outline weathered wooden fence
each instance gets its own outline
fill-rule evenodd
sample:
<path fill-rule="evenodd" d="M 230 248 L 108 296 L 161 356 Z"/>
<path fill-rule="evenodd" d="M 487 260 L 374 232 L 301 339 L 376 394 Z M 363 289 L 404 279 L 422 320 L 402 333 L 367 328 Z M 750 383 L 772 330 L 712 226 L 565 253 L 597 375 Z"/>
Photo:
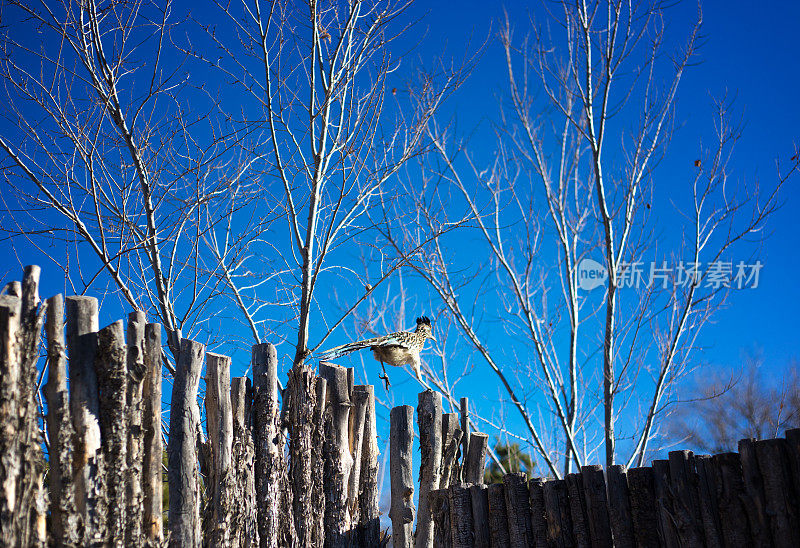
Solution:
<path fill-rule="evenodd" d="M 501 484 L 482 485 L 489 437 L 468 429 L 467 401 L 461 400 L 461 413 L 443 413 L 440 393 L 420 392 L 417 409 L 402 405 L 390 411 L 391 536 L 382 530 L 379 511 L 378 448 L 374 391 L 371 385 L 354 385 L 353 370 L 322 362 L 317 375 L 309 366 L 292 369 L 284 392 L 279 391 L 276 349 L 267 343 L 252 348 L 253 380 L 230 377 L 230 358 L 206 352 L 202 344 L 182 339 L 172 389 L 167 450 L 168 518 L 163 520 L 162 350 L 160 325 L 147 323 L 141 311 L 99 330 L 96 298 L 55 296 L 40 304 L 38 293 L 39 268 L 27 267 L 22 282 L 9 283 L 0 297 L 0 546 L 382 546 L 580 546 L 799 546 L 800 430 L 788 430 L 785 439 L 740 442 L 740 452 L 705 457 L 679 450 L 650 467 L 635 468 L 588 466 L 560 481 L 507 474 Z M 46 335 L 47 381 L 43 389 L 47 411 L 40 426 L 37 377 L 42 327 Z M 198 391 L 205 362 L 205 425 L 202 429 Z M 413 461 L 415 422 L 419 433 L 419 463 Z M 42 428 L 47 430 L 47 458 L 42 451 Z M 417 484 L 412 471 L 418 463 Z"/>

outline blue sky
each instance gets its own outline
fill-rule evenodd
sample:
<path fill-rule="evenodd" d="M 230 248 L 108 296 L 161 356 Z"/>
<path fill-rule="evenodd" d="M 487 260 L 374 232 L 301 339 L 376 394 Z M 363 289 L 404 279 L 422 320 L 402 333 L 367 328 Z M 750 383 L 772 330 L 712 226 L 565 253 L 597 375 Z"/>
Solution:
<path fill-rule="evenodd" d="M 665 205 L 658 210 L 661 226 L 667 226 L 672 212 L 668 203 L 674 188 L 687 181 L 701 141 L 709 138 L 712 120 L 711 97 L 734 96 L 745 127 L 734 156 L 732 175 L 741 180 L 771 186 L 776 180 L 776 158 L 786 164 L 800 140 L 800 110 L 796 101 L 800 80 L 797 65 L 796 30 L 800 24 L 800 4 L 787 2 L 765 9 L 754 9 L 751 2 L 706 2 L 703 7 L 703 45 L 698 54 L 699 63 L 687 72 L 678 94 L 677 127 L 668 154 L 658 169 L 655 187 Z M 769 221 L 769 235 L 758 255 L 764 264 L 759 289 L 737 292 L 700 337 L 705 351 L 695 355 L 699 365 L 733 371 L 741 362 L 742 353 L 760 352 L 765 360 L 765 369 L 778 377 L 788 362 L 799 357 L 797 307 L 800 302 L 800 269 L 798 216 L 795 212 L 800 208 L 797 176 L 783 191 L 784 207 Z M 472 145 L 491 147 L 487 127 L 496 118 L 498 97 L 505 92 L 505 64 L 495 33 L 505 8 L 521 36 L 530 10 L 539 8 L 539 3 L 517 2 L 465 2 L 419 2 L 411 12 L 422 19 L 400 45 L 411 47 L 419 41 L 419 47 L 405 60 L 407 69 L 420 59 L 425 65 L 460 57 L 489 37 L 486 48 L 470 79 L 448 104 L 446 110 L 457 118 L 462 131 L 478 128 Z M 0 242 L 0 255 L 7 258 L 0 271 L 6 279 L 19 276 L 21 264 L 42 261 L 37 251 L 18 241 L 14 249 L 8 240 Z M 696 4 L 684 2 L 667 10 L 668 29 L 683 37 L 696 16 Z M 418 386 L 394 372 L 393 381 L 397 389 L 389 398 L 396 403 L 415 404 Z M 481 364 L 472 373 L 467 384 L 480 396 L 482 385 L 494 380 Z M 47 296 L 64 290 L 64 283 L 46 268 L 42 293 Z M 106 305 L 101 312 L 101 327 L 128 311 Z M 233 375 L 244 373 L 248 352 L 244 348 L 235 355 Z M 346 336 L 340 333 L 332 343 L 345 342 Z M 176 12 L 187 8 L 178 2 Z M 378 383 L 373 374 L 366 380 Z M 415 313 L 409 313 L 409 325 Z"/>

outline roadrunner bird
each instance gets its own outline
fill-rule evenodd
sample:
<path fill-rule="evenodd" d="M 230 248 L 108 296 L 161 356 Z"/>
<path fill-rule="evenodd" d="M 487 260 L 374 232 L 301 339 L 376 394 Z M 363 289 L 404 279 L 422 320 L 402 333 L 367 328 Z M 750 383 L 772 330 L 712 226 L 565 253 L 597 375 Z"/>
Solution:
<path fill-rule="evenodd" d="M 421 365 L 419 353 L 422 349 L 427 339 L 436 340 L 432 334 L 432 327 L 430 319 L 424 316 L 416 319 L 416 331 L 402 331 L 383 336 L 350 343 L 329 349 L 320 355 L 320 360 L 331 360 L 361 349 L 371 348 L 375 359 L 381 363 L 383 375 L 378 377 L 384 381 L 387 391 L 390 384 L 385 368 L 385 363 L 394 366 L 411 365 L 418 379 L 420 379 Z"/>

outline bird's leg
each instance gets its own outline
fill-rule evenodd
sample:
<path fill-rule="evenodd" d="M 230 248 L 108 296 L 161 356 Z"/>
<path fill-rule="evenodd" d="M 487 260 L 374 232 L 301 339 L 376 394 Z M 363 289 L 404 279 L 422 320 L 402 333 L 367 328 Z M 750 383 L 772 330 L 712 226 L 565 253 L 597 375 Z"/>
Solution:
<path fill-rule="evenodd" d="M 381 361 L 382 369 L 382 373 L 384 373 L 378 377 L 385 382 L 385 389 L 388 391 L 390 384 L 388 376 L 385 369 L 385 364 Z"/>

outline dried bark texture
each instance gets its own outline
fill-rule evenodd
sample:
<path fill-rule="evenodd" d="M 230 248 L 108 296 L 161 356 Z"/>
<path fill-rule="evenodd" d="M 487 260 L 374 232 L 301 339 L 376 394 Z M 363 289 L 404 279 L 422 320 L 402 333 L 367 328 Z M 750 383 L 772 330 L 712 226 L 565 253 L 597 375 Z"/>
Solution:
<path fill-rule="evenodd" d="M 464 480 L 469 483 L 478 484 L 483 483 L 486 456 L 488 448 L 488 435 L 480 432 L 473 432 L 470 437 L 469 448 L 465 462 L 463 473 Z"/>
<path fill-rule="evenodd" d="M 530 509 L 531 509 L 531 529 L 533 534 L 534 544 L 537 548 L 546 548 L 547 544 L 547 526 L 543 488 L 544 484 L 544 479 L 540 478 L 532 478 L 528 484 Z"/>
<path fill-rule="evenodd" d="M 453 548 L 470 548 L 474 545 L 473 538 L 473 532 L 474 524 L 472 512 L 472 503 L 469 488 L 466 484 L 453 485 L 449 489 L 449 497 L 451 532 L 451 539 Z"/>
<path fill-rule="evenodd" d="M 452 545 L 450 520 L 449 489 L 439 489 L 432 491 L 429 495 L 432 515 L 434 520 L 434 540 L 433 544 L 435 548 L 450 548 Z"/>
<path fill-rule="evenodd" d="M 313 529 L 309 538 L 315 539 L 315 542 L 324 542 L 325 534 L 325 511 L 326 499 L 324 485 L 325 455 L 323 450 L 325 443 L 325 429 L 327 390 L 327 382 L 325 378 L 318 376 L 315 380 L 314 388 L 316 397 L 313 419 L 312 446 L 318 449 L 312 453 L 311 459 L 313 489 L 312 494 L 312 506 L 316 510 L 313 520 Z"/>
<path fill-rule="evenodd" d="M 473 520 L 473 538 L 475 548 L 489 548 L 491 545 L 489 530 L 489 513 L 488 490 L 487 485 L 471 485 L 470 490 Z"/>
<path fill-rule="evenodd" d="M 419 485 L 420 485 L 415 546 L 419 548 L 431 547 L 433 543 L 433 522 L 428 499 L 428 493 L 439 488 L 439 477 L 442 455 L 442 439 L 441 435 L 442 417 L 442 394 L 427 390 L 418 395 L 418 423 L 420 435 L 420 458 Z"/>
<path fill-rule="evenodd" d="M 745 507 L 748 514 L 752 542 L 760 546 L 768 546 L 771 542 L 769 519 L 766 513 L 766 501 L 763 481 L 757 458 L 754 439 L 742 439 L 738 445 L 741 461 L 745 492 L 749 500 Z"/>
<path fill-rule="evenodd" d="M 508 522 L 510 543 L 511 548 L 521 548 L 533 545 L 534 539 L 532 530 L 530 496 L 525 473 L 509 473 L 504 476 L 503 481 Z M 471 444 L 475 443 L 471 439 Z M 476 434 L 471 437 L 475 438 Z"/>
<path fill-rule="evenodd" d="M 396 548 L 410 548 L 413 542 L 412 532 L 415 510 L 413 502 L 414 487 L 413 482 L 412 460 L 413 428 L 413 417 L 414 409 L 410 406 L 401 406 L 393 408 L 390 412 L 390 464 L 391 486 L 391 501 L 390 516 L 392 523 L 392 545 Z"/>
<path fill-rule="evenodd" d="M 669 457 L 671 492 L 674 498 L 673 509 L 674 520 L 678 529 L 678 533 L 683 546 L 690 548 L 701 548 L 704 544 L 704 538 L 702 528 L 702 522 L 698 500 L 697 483 L 694 461 L 694 454 L 690 451 L 671 451 Z"/>
<path fill-rule="evenodd" d="M 725 453 L 711 457 L 714 465 L 716 481 L 716 493 L 721 529 L 725 546 L 736 548 L 743 548 L 750 545 L 750 534 L 745 503 L 745 492 L 740 455 L 736 453 Z"/>
<path fill-rule="evenodd" d="M 348 369 L 330 364 L 320 363 L 320 376 L 327 380 L 327 390 L 325 414 L 324 470 L 325 512 L 325 546 L 342 547 L 347 545 L 351 523 L 348 505 L 348 494 L 349 480 L 353 465 L 353 457 L 350 451 L 350 411 L 352 407 L 350 400 L 350 374 Z"/>
<path fill-rule="evenodd" d="M 598 465 L 589 465 L 581 468 L 587 514 L 589 521 L 589 529 L 592 547 L 612 547 L 612 538 L 607 505 L 606 489 L 602 466 Z"/>
<path fill-rule="evenodd" d="M 568 491 L 570 510 L 570 516 L 572 523 L 573 536 L 576 548 L 590 548 L 591 546 L 587 512 L 585 500 L 583 494 L 583 481 L 580 473 L 572 473 L 567 475 L 565 479 Z"/>
<path fill-rule="evenodd" d="M 544 483 L 543 488 L 547 526 L 547 538 L 548 546 L 560 548 L 570 547 L 574 545 L 567 484 L 564 480 L 551 480 Z"/>
<path fill-rule="evenodd" d="M 461 475 L 457 460 L 457 455 L 460 450 L 462 435 L 461 429 L 456 429 L 453 433 L 448 443 L 444 448 L 442 458 L 440 483 L 440 487 L 445 488 L 457 483 Z"/>
<path fill-rule="evenodd" d="M 489 509 L 489 520 L 488 525 L 490 540 L 491 547 L 505 548 L 510 546 L 510 539 L 508 529 L 508 519 L 505 501 L 504 487 L 502 483 L 488 485 L 487 494 Z"/>
<path fill-rule="evenodd" d="M 655 493 L 653 468 L 648 467 L 631 468 L 627 474 L 634 533 L 638 546 L 659 546 L 658 525 L 658 516 Z"/>
<path fill-rule="evenodd" d="M 610 520 L 615 548 L 634 548 L 636 545 L 634 537 L 626 472 L 623 465 L 612 465 L 607 469 L 608 497 L 608 504 Z"/>
<path fill-rule="evenodd" d="M 769 518 L 770 529 L 774 546 L 780 548 L 794 546 L 800 546 L 800 526 L 796 509 L 797 496 L 792 496 L 793 486 L 786 440 L 781 439 L 759 440 L 755 444 L 757 458 L 762 475 L 766 506 L 766 513 Z"/>
<path fill-rule="evenodd" d="M 97 378 L 100 409 L 100 424 L 102 440 L 102 452 L 106 469 L 105 480 L 108 505 L 108 541 L 114 546 L 125 546 L 126 512 L 127 443 L 128 439 L 127 425 L 127 381 L 126 358 L 127 351 L 124 340 L 124 329 L 122 321 L 117 321 L 98 332 L 98 349 L 95 364 Z"/>
<path fill-rule="evenodd" d="M 449 450 L 453 444 L 453 440 L 456 430 L 459 430 L 459 422 L 458 414 L 454 413 L 442 413 L 442 420 L 441 431 L 442 459 L 439 473 L 440 479 L 440 488 L 446 488 L 450 486 L 453 470 L 453 466 L 458 464 L 455 461 L 458 452 L 459 446 L 455 446 L 451 456 Z M 460 474 L 459 477 L 452 483 L 460 483 Z M 459 433 L 459 443 L 461 437 Z"/>
<path fill-rule="evenodd" d="M 234 499 L 233 442 L 233 418 L 230 394 L 230 357 L 209 353 L 206 357 L 206 395 L 205 400 L 207 423 L 207 430 L 211 448 L 210 503 L 210 521 L 206 540 L 210 546 L 226 547 L 231 545 L 233 503 Z"/>
<path fill-rule="evenodd" d="M 161 419 L 162 377 L 161 325 L 152 323 L 145 326 L 144 355 L 145 376 L 143 382 L 143 407 L 142 411 L 143 449 L 142 477 L 143 493 L 143 535 L 145 543 L 150 546 L 160 546 L 163 542 L 163 476 L 162 472 L 163 448 Z"/>
<path fill-rule="evenodd" d="M 717 498 L 716 479 L 715 468 L 711 456 L 707 455 L 697 455 L 695 460 L 698 482 L 698 494 L 706 547 L 711 548 L 717 548 L 722 546 L 722 537 L 719 519 L 719 508 Z"/>
<path fill-rule="evenodd" d="M 235 548 L 244 548 L 258 545 L 258 533 L 254 465 L 255 461 L 255 452 L 252 431 L 252 401 L 253 391 L 248 378 L 244 377 L 232 378 L 230 395 L 232 408 L 233 430 L 232 463 L 234 474 L 234 494 L 231 524 L 231 546 Z"/>
<path fill-rule="evenodd" d="M 253 433 L 255 448 L 255 476 L 256 502 L 260 547 L 277 547 L 281 536 L 281 505 L 289 502 L 281 499 L 281 489 L 282 479 L 286 473 L 286 465 L 283 454 L 284 441 L 279 422 L 280 418 L 277 361 L 277 354 L 274 345 L 266 343 L 252 346 L 252 361 L 254 396 L 253 407 Z M 297 431 L 298 442 L 308 426 L 304 421 L 293 427 L 292 438 Z M 292 457 L 299 448 L 295 442 Z M 304 418 L 301 413 L 298 418 Z"/>
<path fill-rule="evenodd" d="M 313 446 L 314 414 L 317 403 L 315 388 L 315 376 L 312 370 L 306 364 L 291 368 L 287 389 L 289 393 L 290 461 L 289 473 L 293 492 L 293 514 L 297 541 L 300 546 L 321 545 L 321 539 L 313 537 L 317 532 L 316 517 L 320 510 L 312 505 L 315 499 L 315 471 L 312 461 L 314 452 L 322 449 Z M 263 547 L 265 540 L 262 536 L 261 541 Z"/>
<path fill-rule="evenodd" d="M 0 543 L 7 546 L 43 546 L 46 539 L 45 512 L 41 479 L 44 466 L 41 454 L 36 399 L 36 365 L 38 358 L 39 335 L 43 319 L 44 308 L 39 309 L 38 285 L 39 268 L 28 266 L 24 272 L 23 283 L 13 282 L 6 287 L 6 295 L 0 296 L 0 425 L 0 536 Z"/>
<path fill-rule="evenodd" d="M 366 414 L 368 403 L 368 398 L 365 392 L 356 390 L 357 386 L 353 388 L 352 396 L 353 406 L 350 416 L 350 434 L 349 434 L 353 463 L 349 479 L 348 494 L 348 504 L 351 522 L 355 525 L 360 522 L 360 507 L 358 503 L 361 480 L 365 430 Z M 353 535 L 352 544 L 356 544 L 358 540 L 358 529 L 354 526 L 352 530 Z"/>
<path fill-rule="evenodd" d="M 84 527 L 83 544 L 102 543 L 105 538 L 105 501 L 99 475 L 103 467 L 100 443 L 99 403 L 97 381 L 94 365 L 97 347 L 98 313 L 98 299 L 82 296 L 71 296 L 66 298 L 66 333 L 68 357 L 70 407 L 75 435 L 73 461 L 77 509 L 82 516 Z"/>
<path fill-rule="evenodd" d="M 146 371 L 144 360 L 144 343 L 146 318 L 144 312 L 139 311 L 129 314 L 127 330 L 127 361 L 126 365 L 128 385 L 127 394 L 128 436 L 127 459 L 126 496 L 127 503 L 125 541 L 126 546 L 142 545 L 143 517 L 142 467 L 143 457 L 142 403 L 143 391 L 143 382 Z"/>
<path fill-rule="evenodd" d="M 169 545 L 176 548 L 200 545 L 201 540 L 199 476 L 197 442 L 197 434 L 199 426 L 199 410 L 197 398 L 205 348 L 202 344 L 188 339 L 182 339 L 173 387 L 170 411 L 170 432 L 168 446 L 169 513 L 168 518 L 170 536 Z"/>
<path fill-rule="evenodd" d="M 361 546 L 377 546 L 380 541 L 380 520 L 379 501 L 380 491 L 378 487 L 378 460 L 379 454 L 377 438 L 377 429 L 375 409 L 374 387 L 370 385 L 363 385 L 354 387 L 355 398 L 366 398 L 366 407 L 364 427 L 364 438 L 362 448 L 361 473 L 358 502 L 359 506 L 359 539 Z"/>
<path fill-rule="evenodd" d="M 72 460 L 74 431 L 71 420 L 67 387 L 66 352 L 64 336 L 64 321 L 63 298 L 60 294 L 48 299 L 46 324 L 48 367 L 48 380 L 44 388 L 44 392 L 48 408 L 47 419 L 49 438 L 49 492 L 51 516 L 50 525 L 50 534 L 61 547 L 78 547 L 81 542 L 80 531 L 82 524 L 75 502 L 75 494 L 72 473 Z"/>

